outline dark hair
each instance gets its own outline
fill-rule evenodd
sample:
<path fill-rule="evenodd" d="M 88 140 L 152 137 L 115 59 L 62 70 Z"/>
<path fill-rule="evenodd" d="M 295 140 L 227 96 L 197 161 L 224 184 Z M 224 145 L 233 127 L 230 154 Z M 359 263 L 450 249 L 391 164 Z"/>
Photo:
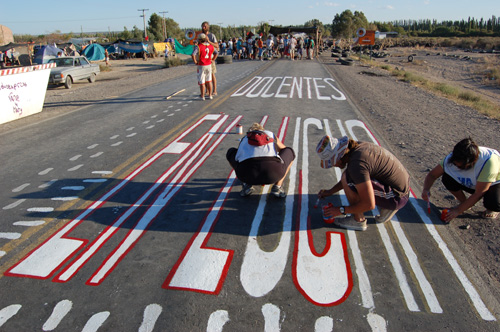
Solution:
<path fill-rule="evenodd" d="M 344 153 L 344 154 L 340 160 L 345 163 L 347 163 L 348 159 L 349 159 L 351 152 L 359 146 L 359 143 L 356 141 L 352 139 L 349 139 L 347 148 L 346 149 Z"/>
<path fill-rule="evenodd" d="M 473 139 L 469 137 L 462 140 L 456 144 L 454 148 L 451 156 L 449 159 L 449 163 L 460 162 L 458 163 L 463 163 L 463 169 L 468 169 L 474 166 L 478 158 L 479 154 L 479 148 L 477 144 L 472 140 Z"/>

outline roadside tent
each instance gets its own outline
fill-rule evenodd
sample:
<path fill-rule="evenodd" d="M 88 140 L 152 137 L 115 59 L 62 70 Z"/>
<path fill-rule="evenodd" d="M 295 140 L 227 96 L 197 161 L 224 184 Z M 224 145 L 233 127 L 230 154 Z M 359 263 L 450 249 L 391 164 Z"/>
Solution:
<path fill-rule="evenodd" d="M 105 58 L 105 50 L 101 45 L 97 44 L 90 44 L 84 49 L 83 54 L 88 60 L 93 61 L 97 61 L 104 60 Z"/>
<path fill-rule="evenodd" d="M 148 45 L 143 43 L 141 40 L 118 40 L 118 47 L 125 52 L 131 53 L 135 53 L 148 52 L 147 47 L 148 49 Z"/>
<path fill-rule="evenodd" d="M 44 45 L 36 52 L 35 57 L 33 62 L 37 64 L 42 64 L 46 63 L 51 59 L 56 57 L 59 52 L 63 54 L 63 50 L 51 45 Z"/>

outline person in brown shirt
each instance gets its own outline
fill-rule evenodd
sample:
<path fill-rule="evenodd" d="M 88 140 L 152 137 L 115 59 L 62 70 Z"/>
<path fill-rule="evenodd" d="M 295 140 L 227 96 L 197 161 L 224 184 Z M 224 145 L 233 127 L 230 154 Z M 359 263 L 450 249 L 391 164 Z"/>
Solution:
<path fill-rule="evenodd" d="M 367 227 L 364 212 L 371 210 L 378 206 L 381 214 L 375 217 L 376 222 L 384 223 L 391 219 L 397 211 L 407 203 L 409 198 L 409 175 L 407 171 L 398 159 L 386 149 L 372 143 L 355 141 L 345 136 L 338 139 L 324 136 L 317 145 L 316 150 L 321 160 L 321 168 L 338 167 L 345 170 L 342 175 L 341 180 L 330 189 L 322 189 L 318 194 L 319 199 L 330 196 L 343 189 L 349 202 L 349 206 L 333 206 L 326 209 L 325 215 L 331 217 L 352 215 L 345 218 L 335 218 L 335 225 L 347 229 L 365 231 Z"/>

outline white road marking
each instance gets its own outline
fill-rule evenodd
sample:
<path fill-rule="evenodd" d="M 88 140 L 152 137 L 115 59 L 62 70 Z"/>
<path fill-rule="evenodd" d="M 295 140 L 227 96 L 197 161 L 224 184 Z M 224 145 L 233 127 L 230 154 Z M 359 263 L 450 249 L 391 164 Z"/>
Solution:
<path fill-rule="evenodd" d="M 144 120 L 143 124 L 147 124 L 151 121 L 149 120 L 145 121 Z"/>
<path fill-rule="evenodd" d="M 373 332 L 386 332 L 387 330 L 387 324 L 384 318 L 372 312 L 369 312 L 367 316 L 367 320 Z"/>
<path fill-rule="evenodd" d="M 318 318 L 315 323 L 315 326 L 314 331 L 317 332 L 332 332 L 333 330 L 333 320 L 332 318 L 327 316 L 323 316 L 323 317 Z"/>
<path fill-rule="evenodd" d="M 132 133 L 128 135 L 125 136 L 128 138 L 135 136 L 137 133 Z"/>
<path fill-rule="evenodd" d="M 53 179 L 39 186 L 38 188 L 42 189 L 50 187 L 51 185 L 58 181 L 58 179 Z"/>
<path fill-rule="evenodd" d="M 74 156 L 68 160 L 72 161 L 76 161 L 77 160 L 81 157 L 83 156 L 81 155 L 76 155 Z"/>
<path fill-rule="evenodd" d="M 6 239 L 10 240 L 19 239 L 21 237 L 21 233 L 11 232 L 0 232 L 0 239 Z"/>
<path fill-rule="evenodd" d="M 115 147 L 120 145 L 124 142 L 123 141 L 119 141 L 119 142 L 112 144 L 111 146 Z"/>
<path fill-rule="evenodd" d="M 168 117 L 175 115 L 172 113 L 167 115 L 168 116 L 170 116 Z"/>
<path fill-rule="evenodd" d="M 228 312 L 225 310 L 219 310 L 212 313 L 209 318 L 206 331 L 209 332 L 222 332 L 223 330 L 224 325 L 230 320 L 229 317 Z"/>
<path fill-rule="evenodd" d="M 30 212 L 46 213 L 50 213 L 50 212 L 54 211 L 54 208 L 50 207 L 31 207 L 33 208 L 28 208 L 27 211 Z"/>
<path fill-rule="evenodd" d="M 79 198 L 78 196 L 70 196 L 66 197 L 52 197 L 51 200 L 56 201 L 70 201 L 75 200 Z"/>
<path fill-rule="evenodd" d="M 28 187 L 29 185 L 30 187 L 30 183 L 26 183 L 18 187 L 13 189 L 12 192 L 19 192 Z"/>
<path fill-rule="evenodd" d="M 68 300 L 63 300 L 56 304 L 51 315 L 48 320 L 44 323 L 43 328 L 42 326 L 43 331 L 51 331 L 57 328 L 57 327 L 62 320 L 69 312 L 72 308 L 72 302 Z"/>
<path fill-rule="evenodd" d="M 280 326 L 279 322 L 280 318 L 280 308 L 275 305 L 268 303 L 264 305 L 263 305 L 261 309 L 262 313 L 264 317 L 265 321 L 264 331 L 267 332 L 279 332 L 280 330 Z"/>
<path fill-rule="evenodd" d="M 160 119 L 155 122 L 160 123 L 164 121 L 165 121 L 164 117 L 163 119 Z"/>
<path fill-rule="evenodd" d="M 36 220 L 34 221 L 18 221 L 13 223 L 13 225 L 18 226 L 32 227 L 37 226 L 44 224 L 45 224 L 45 221 L 43 220 Z"/>
<path fill-rule="evenodd" d="M 146 127 L 146 129 L 151 129 L 155 127 L 155 125 L 151 125 L 151 126 Z"/>
<path fill-rule="evenodd" d="M 88 146 L 87 149 L 93 149 L 99 145 L 100 144 L 95 144 Z"/>
<path fill-rule="evenodd" d="M 102 312 L 100 312 L 95 314 L 88 320 L 83 329 L 82 332 L 94 332 L 98 330 L 110 315 L 110 312 L 106 311 Z"/>
<path fill-rule="evenodd" d="M 68 172 L 72 172 L 77 170 L 84 166 L 84 164 L 80 164 L 80 165 L 75 166 L 67 170 Z"/>
<path fill-rule="evenodd" d="M 17 314 L 17 313 L 21 308 L 22 306 L 18 304 L 14 304 L 6 307 L 0 310 L 0 327 L 12 317 Z M 1 257 L 1 253 L 0 255 Z"/>
<path fill-rule="evenodd" d="M 45 175 L 52 171 L 54 168 L 48 168 L 38 173 L 40 175 Z"/>
<path fill-rule="evenodd" d="M 145 308 L 142 323 L 138 331 L 141 332 L 150 332 L 154 330 L 154 327 L 156 322 L 162 311 L 162 307 L 160 305 L 156 304 L 150 304 Z"/>
<path fill-rule="evenodd" d="M 127 131 L 131 131 L 136 128 L 134 127 L 130 127 L 125 130 Z"/>
<path fill-rule="evenodd" d="M 4 207 L 3 206 L 3 210 L 8 210 L 16 207 L 23 203 L 23 202 L 27 200 L 25 199 L 20 199 L 16 201 Z"/>
<path fill-rule="evenodd" d="M 113 140 L 119 137 L 121 135 L 115 135 L 111 137 L 108 139 Z"/>
<path fill-rule="evenodd" d="M 112 174 L 114 172 L 110 171 L 93 171 L 92 174 L 108 175 Z"/>
<path fill-rule="evenodd" d="M 83 182 L 86 183 L 100 183 L 108 181 L 108 179 L 84 179 Z"/>
<path fill-rule="evenodd" d="M 61 190 L 65 190 L 80 191 L 85 189 L 85 187 L 83 186 L 64 186 L 66 187 L 62 187 Z"/>
<path fill-rule="evenodd" d="M 95 158 L 100 156 L 104 153 L 103 152 L 99 152 L 95 154 L 90 156 L 90 158 Z"/>

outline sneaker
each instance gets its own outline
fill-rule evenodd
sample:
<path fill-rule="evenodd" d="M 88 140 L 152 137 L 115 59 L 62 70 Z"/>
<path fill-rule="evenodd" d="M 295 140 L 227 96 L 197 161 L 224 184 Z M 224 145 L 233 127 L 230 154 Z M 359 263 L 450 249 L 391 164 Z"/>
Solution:
<path fill-rule="evenodd" d="M 240 192 L 240 196 L 245 197 L 245 196 L 249 196 L 253 191 L 253 189 L 252 185 L 244 183 L 242 183 L 242 190 Z"/>
<path fill-rule="evenodd" d="M 354 230 L 365 231 L 367 228 L 367 223 L 366 219 L 360 222 L 356 221 L 351 215 L 350 217 L 338 219 L 340 218 L 335 218 L 334 224 L 342 228 L 350 230 Z"/>
<path fill-rule="evenodd" d="M 395 215 L 398 210 L 390 210 L 382 208 L 380 208 L 380 215 L 378 215 L 375 217 L 375 221 L 378 223 L 384 223 L 390 220 Z"/>
<path fill-rule="evenodd" d="M 282 198 L 286 196 L 286 194 L 283 188 L 279 186 L 275 185 L 273 185 L 271 192 L 274 196 L 278 198 Z"/>
<path fill-rule="evenodd" d="M 209 99 L 212 100 L 213 98 L 212 94 L 211 96 L 210 94 Z"/>

